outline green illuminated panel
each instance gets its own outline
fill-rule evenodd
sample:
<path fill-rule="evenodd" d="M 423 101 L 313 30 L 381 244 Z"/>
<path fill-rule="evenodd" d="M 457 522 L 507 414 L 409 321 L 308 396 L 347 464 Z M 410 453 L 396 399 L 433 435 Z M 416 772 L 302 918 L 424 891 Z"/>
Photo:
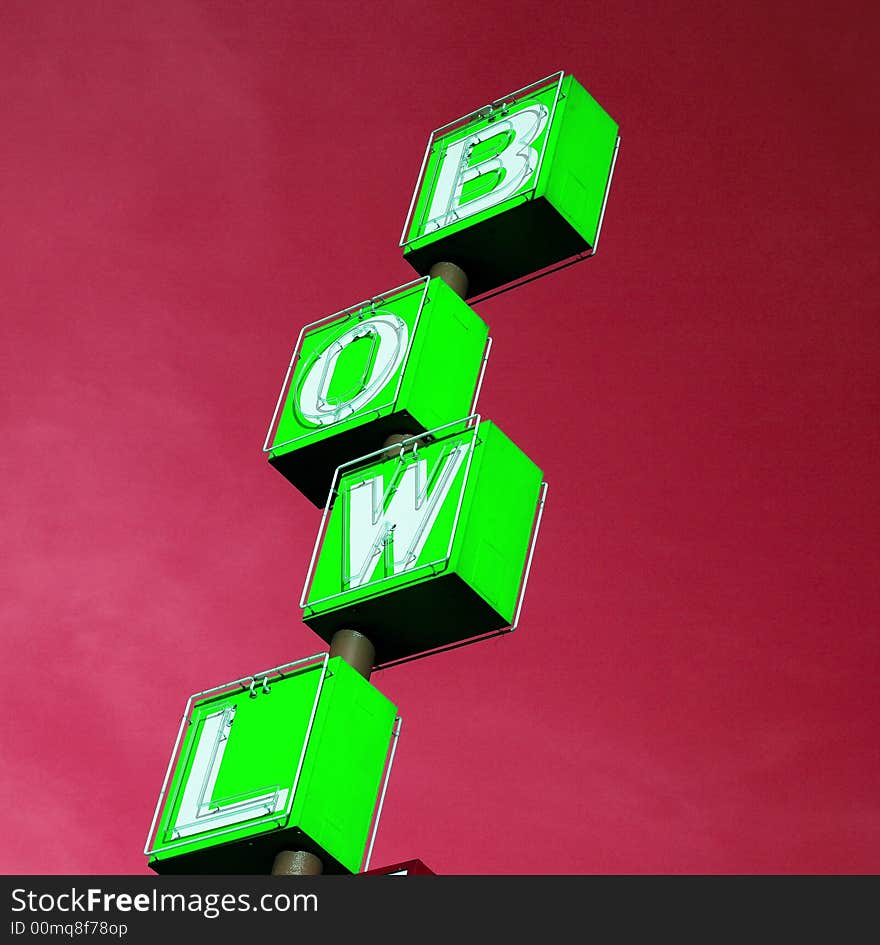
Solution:
<path fill-rule="evenodd" d="M 434 433 L 434 439 L 413 452 L 343 470 L 304 601 L 304 622 L 327 641 L 342 626 L 366 633 L 376 648 L 378 664 L 508 627 L 515 614 L 541 483 L 541 471 L 491 422 L 482 422 L 476 429 L 461 423 Z"/>
<path fill-rule="evenodd" d="M 595 248 L 618 139 L 618 126 L 573 76 L 557 75 L 444 128 L 433 137 L 402 243 L 405 257 L 420 274 L 440 260 L 458 264 L 470 278 L 469 293 L 472 297 Z"/>
<path fill-rule="evenodd" d="M 270 462 L 316 505 L 324 506 L 336 466 L 380 448 L 388 434 L 418 433 L 449 422 L 471 410 L 488 335 L 486 323 L 440 279 L 424 279 L 306 327 L 301 336 L 267 448 Z"/>
<path fill-rule="evenodd" d="M 186 730 L 158 824 L 150 866 L 159 873 L 270 873 L 275 854 L 282 849 L 308 850 L 320 856 L 326 872 L 357 872 L 362 862 L 395 719 L 395 708 L 381 693 L 339 657 L 326 662 L 305 661 L 309 664 L 269 679 L 268 687 L 231 686 L 193 701 Z"/>

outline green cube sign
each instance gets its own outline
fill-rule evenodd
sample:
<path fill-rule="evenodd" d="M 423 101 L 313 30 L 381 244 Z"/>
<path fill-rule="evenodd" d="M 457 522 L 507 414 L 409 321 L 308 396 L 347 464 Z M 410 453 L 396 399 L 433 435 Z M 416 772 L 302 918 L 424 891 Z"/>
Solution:
<path fill-rule="evenodd" d="M 270 874 L 275 854 L 286 849 L 312 851 L 323 861 L 325 873 L 352 873 L 360 871 L 390 745 L 395 732 L 395 706 L 340 657 L 320 655 L 197 694 L 189 700 L 145 849 L 151 868 L 159 873 L 205 873 Z"/>
<path fill-rule="evenodd" d="M 338 471 L 332 500 L 325 515 L 302 600 L 305 623 L 327 642 L 342 627 L 363 632 L 375 646 L 378 665 L 508 628 L 514 621 L 524 584 L 527 554 L 537 532 L 536 514 L 542 485 L 542 472 L 495 424 L 470 417 L 433 432 L 387 459 L 383 455 L 348 464 Z"/>
<path fill-rule="evenodd" d="M 471 410 L 487 346 L 487 324 L 439 278 L 424 278 L 309 325 L 302 330 L 264 444 L 270 463 L 316 505 L 324 506 L 335 469 L 347 461 L 381 448 L 387 436 L 397 433 L 419 433 L 451 421 Z"/>
<path fill-rule="evenodd" d="M 469 296 L 475 296 L 596 249 L 619 140 L 617 124 L 574 78 L 560 72 L 432 132 L 401 242 L 405 257 L 419 273 L 426 274 L 437 261 L 457 263 L 469 277 Z"/>

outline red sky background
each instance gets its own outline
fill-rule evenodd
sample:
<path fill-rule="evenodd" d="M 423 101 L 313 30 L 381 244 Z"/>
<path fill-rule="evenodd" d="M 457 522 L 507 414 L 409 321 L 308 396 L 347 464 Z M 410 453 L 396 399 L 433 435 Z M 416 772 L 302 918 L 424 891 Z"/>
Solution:
<path fill-rule="evenodd" d="M 621 148 L 598 254 L 593 259 L 476 306 L 495 339 L 479 407 L 545 470 L 550 494 L 519 630 L 515 634 L 375 674 L 372 681 L 398 705 L 405 723 L 371 865 L 419 857 L 438 873 L 824 873 L 880 871 L 878 499 L 878 358 L 876 13 L 868 3 L 757 3 L 290 2 L 1 2 L 0 7 L 0 466 L 2 470 L 0 868 L 3 873 L 148 874 L 142 849 L 182 711 L 189 694 L 326 648 L 301 622 L 298 600 L 321 515 L 267 464 L 260 447 L 300 327 L 413 278 L 397 244 L 430 130 L 560 68 L 574 74 L 621 125 Z"/>

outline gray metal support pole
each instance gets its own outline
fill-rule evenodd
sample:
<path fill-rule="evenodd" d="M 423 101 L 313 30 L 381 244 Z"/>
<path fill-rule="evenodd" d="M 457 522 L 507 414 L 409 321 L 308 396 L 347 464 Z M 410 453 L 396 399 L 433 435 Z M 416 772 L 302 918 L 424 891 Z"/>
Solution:
<path fill-rule="evenodd" d="M 323 864 L 319 857 L 310 852 L 302 851 L 291 851 L 283 850 L 276 855 L 272 866 L 271 875 L 293 875 L 310 876 L 323 874 Z"/>
<path fill-rule="evenodd" d="M 370 678 L 375 661 L 375 647 L 363 633 L 353 629 L 344 628 L 336 631 L 331 639 L 329 650 L 329 658 L 339 656 L 368 681 Z M 276 855 L 271 871 L 272 875 L 299 875 L 303 876 L 320 875 L 323 871 L 322 861 L 313 852 L 284 850 Z M 389 458 L 397 452 L 393 447 L 416 434 L 412 432 L 402 432 L 388 435 L 382 447 L 389 447 Z"/>
<path fill-rule="evenodd" d="M 467 293 L 469 282 L 467 275 L 461 268 L 452 262 L 445 261 L 441 261 L 434 264 L 429 271 L 429 276 L 433 278 L 440 278 L 460 297 L 464 299 Z"/>
<path fill-rule="evenodd" d="M 399 455 L 400 451 L 397 447 L 403 441 L 417 435 L 414 431 L 394 433 L 387 436 L 382 445 L 387 450 L 382 456 L 382 460 L 388 460 L 394 458 Z M 412 445 L 406 449 L 412 449 Z"/>
<path fill-rule="evenodd" d="M 331 638 L 329 654 L 330 658 L 339 656 L 350 665 L 367 680 L 369 681 L 375 660 L 375 648 L 368 638 L 360 632 L 350 629 L 339 629 Z"/>

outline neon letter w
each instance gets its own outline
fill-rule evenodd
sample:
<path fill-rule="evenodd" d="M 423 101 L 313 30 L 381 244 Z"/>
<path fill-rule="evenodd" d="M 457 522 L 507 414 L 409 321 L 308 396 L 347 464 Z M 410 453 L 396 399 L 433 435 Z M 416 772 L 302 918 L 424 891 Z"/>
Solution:
<path fill-rule="evenodd" d="M 387 577 L 414 568 L 470 447 L 471 443 L 458 443 L 442 456 L 429 475 L 427 460 L 421 459 L 399 464 L 386 490 L 382 474 L 351 485 L 347 493 L 348 567 L 347 588 L 353 589 L 370 582 L 381 560 L 381 577 Z"/>

